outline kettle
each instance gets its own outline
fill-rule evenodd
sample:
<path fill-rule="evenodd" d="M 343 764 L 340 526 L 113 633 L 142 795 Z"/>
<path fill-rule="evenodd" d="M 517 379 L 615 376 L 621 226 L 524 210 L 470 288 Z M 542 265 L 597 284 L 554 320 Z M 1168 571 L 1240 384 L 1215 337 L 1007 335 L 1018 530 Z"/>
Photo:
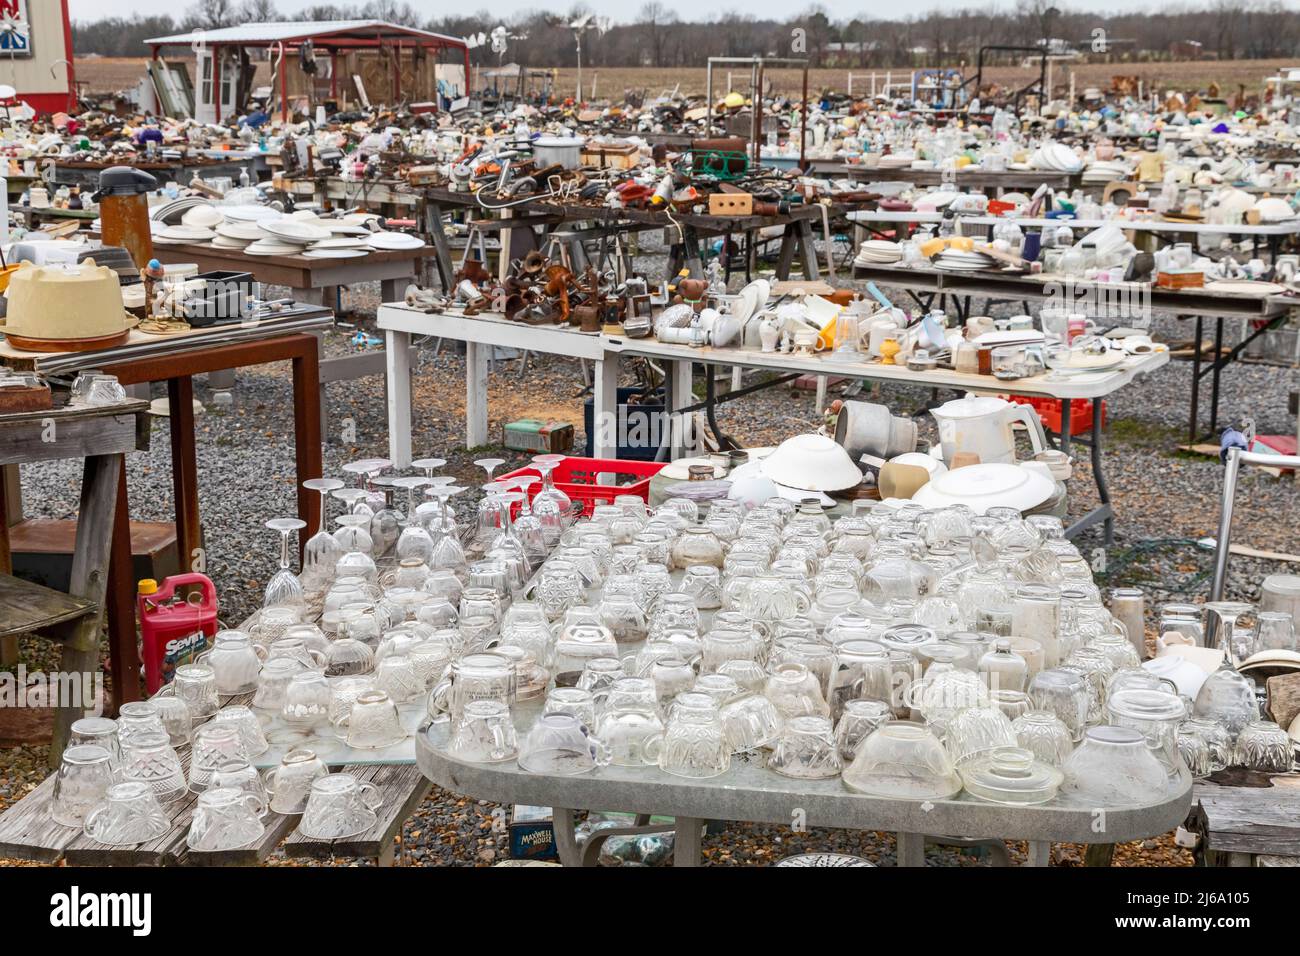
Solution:
<path fill-rule="evenodd" d="M 1030 406 L 1011 403 L 997 397 L 969 395 L 963 398 L 950 401 L 930 411 L 937 422 L 944 461 L 950 466 L 956 453 L 965 452 L 976 454 L 981 463 L 1015 463 L 1015 444 L 1012 423 L 1018 421 L 1026 425 L 1035 454 L 1047 449 L 1046 436 L 1036 411 Z"/>

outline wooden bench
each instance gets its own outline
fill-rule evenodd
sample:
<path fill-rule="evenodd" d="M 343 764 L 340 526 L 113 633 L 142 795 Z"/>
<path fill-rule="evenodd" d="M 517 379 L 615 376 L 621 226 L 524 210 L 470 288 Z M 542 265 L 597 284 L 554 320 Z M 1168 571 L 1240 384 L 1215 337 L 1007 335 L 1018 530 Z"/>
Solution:
<path fill-rule="evenodd" d="M 1300 773 L 1268 775 L 1235 769 L 1219 773 L 1194 785 L 1192 806 L 1186 827 L 1199 836 L 1198 861 L 1211 866 L 1279 865 L 1277 858 L 1300 858 Z M 1274 858 L 1265 864 L 1262 857 Z"/>
<path fill-rule="evenodd" d="M 295 832 L 299 816 L 270 813 L 263 819 L 266 829 L 261 839 L 249 847 L 217 852 L 192 852 L 185 843 L 198 794 L 187 793 L 164 805 L 172 824 L 167 833 L 150 843 L 132 847 L 110 847 L 88 838 L 82 831 L 57 824 L 49 816 L 54 782 L 53 774 L 0 815 L 0 857 L 50 864 L 64 861 L 72 865 L 103 866 L 238 866 L 262 864 L 283 841 L 288 855 L 320 859 L 350 855 L 374 859 L 381 865 L 393 864 L 395 840 L 400 829 L 431 787 L 415 765 L 368 765 L 332 767 L 371 782 L 379 789 L 381 801 L 375 826 L 359 836 L 337 841 L 316 841 Z M 222 699 L 222 706 L 250 703 L 252 694 Z M 177 748 L 183 767 L 188 773 L 190 746 Z"/>

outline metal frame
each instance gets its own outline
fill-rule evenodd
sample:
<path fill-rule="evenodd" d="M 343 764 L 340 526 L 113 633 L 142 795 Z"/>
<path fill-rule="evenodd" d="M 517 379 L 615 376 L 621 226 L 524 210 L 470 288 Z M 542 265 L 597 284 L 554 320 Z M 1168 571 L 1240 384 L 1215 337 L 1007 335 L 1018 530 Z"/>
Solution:
<path fill-rule="evenodd" d="M 761 162 L 763 81 L 767 65 L 798 67 L 802 73 L 802 97 L 799 168 L 804 171 L 807 167 L 805 156 L 808 104 L 808 84 L 809 62 L 806 58 L 755 57 L 708 57 L 706 65 L 706 129 L 712 134 L 713 106 L 713 64 L 748 64 L 751 68 L 751 97 L 753 101 L 753 110 L 751 126 L 751 145 L 754 165 L 758 166 Z"/>
<path fill-rule="evenodd" d="M 1210 595 L 1210 601 L 1222 600 L 1230 548 L 1229 542 L 1238 474 L 1242 464 L 1288 469 L 1300 469 L 1300 455 L 1275 455 L 1244 451 L 1234 447 L 1227 450 L 1222 493 L 1221 512 L 1216 543 L 1215 563 Z"/>

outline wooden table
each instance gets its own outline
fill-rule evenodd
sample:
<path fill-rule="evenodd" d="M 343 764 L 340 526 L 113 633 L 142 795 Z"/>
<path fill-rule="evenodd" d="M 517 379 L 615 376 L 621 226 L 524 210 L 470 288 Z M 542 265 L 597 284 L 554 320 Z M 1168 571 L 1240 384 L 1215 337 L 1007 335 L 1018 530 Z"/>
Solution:
<path fill-rule="evenodd" d="M 0 416 L 0 467 L 71 458 L 84 458 L 77 533 L 69 588 L 66 594 L 12 577 L 4 492 L 4 471 L 0 468 L 0 639 L 6 640 L 30 631 L 63 643 L 60 667 L 58 689 L 61 697 L 77 690 L 90 693 L 92 699 L 60 699 L 56 705 L 51 760 L 57 761 L 66 743 L 71 725 L 86 709 L 93 709 L 99 669 L 99 639 L 109 578 L 109 565 L 120 498 L 125 494 L 123 464 L 126 453 L 148 446 L 147 402 L 130 400 L 113 406 L 57 409 Z M 81 680 L 80 688 L 73 688 L 69 681 Z"/>
<path fill-rule="evenodd" d="M 221 328 L 175 336 L 153 336 L 151 342 L 95 352 L 50 354 L 17 353 L 8 346 L 0 347 L 0 360 L 14 367 L 40 372 L 73 374 L 93 368 L 115 375 L 124 386 L 161 381 L 167 382 L 178 559 L 183 572 L 203 563 L 201 522 L 199 513 L 197 456 L 194 436 L 193 375 L 219 370 L 278 361 L 292 361 L 298 515 L 310 529 L 319 525 L 319 495 L 302 488 L 301 481 L 322 475 L 322 459 L 317 338 L 309 330 L 329 324 L 330 313 L 317 309 L 300 311 L 290 318 L 247 327 L 228 327 L 232 341 L 225 341 Z M 135 586 L 132 564 L 125 459 L 118 464 L 121 477 L 116 486 L 116 509 L 107 599 L 115 706 L 139 698 L 139 655 L 136 643 Z"/>
<path fill-rule="evenodd" d="M 1246 866 L 1258 865 L 1258 858 L 1265 855 L 1300 858 L 1300 773 L 1270 774 L 1252 773 L 1238 768 L 1195 782 L 1187 827 L 1201 837 L 1198 855 L 1207 865 Z"/>

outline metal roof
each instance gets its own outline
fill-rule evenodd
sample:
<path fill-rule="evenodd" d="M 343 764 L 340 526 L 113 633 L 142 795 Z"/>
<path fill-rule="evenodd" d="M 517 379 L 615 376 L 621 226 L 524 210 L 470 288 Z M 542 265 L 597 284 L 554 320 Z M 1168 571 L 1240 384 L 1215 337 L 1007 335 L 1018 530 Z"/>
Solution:
<path fill-rule="evenodd" d="M 201 41 L 204 45 L 225 44 L 268 44 L 309 39 L 350 38 L 367 40 L 413 38 L 434 41 L 446 45 L 465 47 L 465 42 L 461 39 L 377 20 L 352 20 L 278 22 L 256 23 L 207 30 L 198 29 L 185 33 L 144 40 L 145 45 L 190 45 Z"/>

